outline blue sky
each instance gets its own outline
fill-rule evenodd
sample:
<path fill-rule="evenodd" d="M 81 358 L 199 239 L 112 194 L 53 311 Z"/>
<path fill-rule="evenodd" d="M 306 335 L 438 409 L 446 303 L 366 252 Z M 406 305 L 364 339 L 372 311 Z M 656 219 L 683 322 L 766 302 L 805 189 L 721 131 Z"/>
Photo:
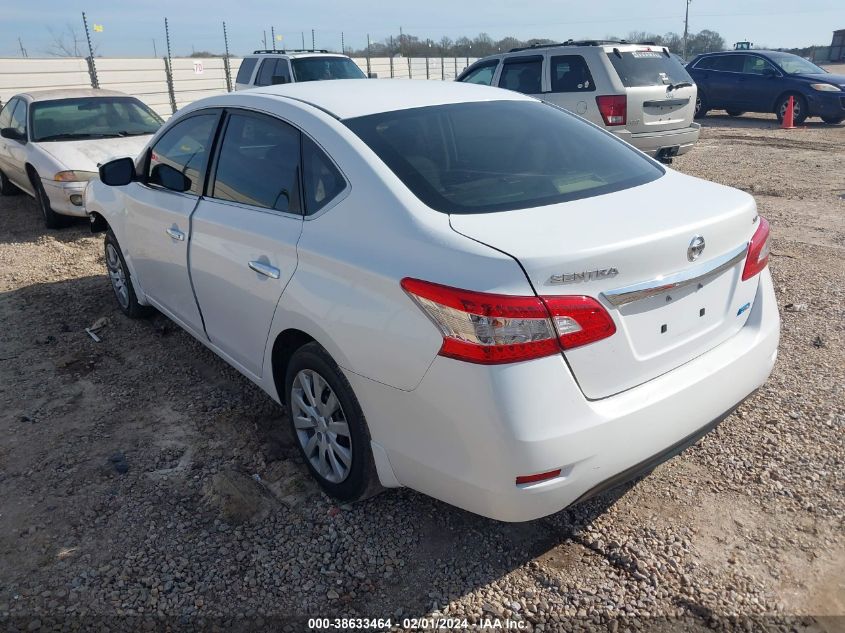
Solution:
<path fill-rule="evenodd" d="M 82 34 L 81 11 L 86 11 L 90 23 L 103 24 L 103 32 L 93 34 L 103 56 L 152 56 L 154 44 L 160 57 L 164 50 L 164 16 L 169 18 L 173 55 L 186 55 L 195 50 L 223 51 L 221 21 L 226 20 L 232 54 L 242 54 L 260 46 L 263 30 L 274 26 L 289 47 L 300 47 L 302 31 L 309 46 L 311 28 L 316 30 L 316 46 L 339 49 L 342 30 L 347 46 L 363 47 L 368 32 L 375 41 L 397 32 L 401 25 L 407 33 L 423 38 L 457 37 L 485 32 L 495 38 L 511 35 L 521 38 L 546 37 L 553 39 L 623 35 L 635 29 L 660 33 L 683 30 L 684 0 L 662 0 L 658 2 L 538 0 L 530 3 L 487 0 L 400 2 L 310 0 L 306 3 L 274 3 L 255 0 L 180 0 L 167 2 L 159 0 L 98 2 L 70 0 L 39 0 L 35 2 L 4 0 L 0 15 L 0 57 L 19 57 L 18 36 L 32 57 L 48 56 L 51 29 L 62 30 L 70 23 Z M 785 47 L 830 43 L 832 29 L 845 28 L 845 0 L 743 0 L 692 0 L 690 7 L 690 31 L 718 30 L 729 44 L 746 38 L 757 44 Z"/>

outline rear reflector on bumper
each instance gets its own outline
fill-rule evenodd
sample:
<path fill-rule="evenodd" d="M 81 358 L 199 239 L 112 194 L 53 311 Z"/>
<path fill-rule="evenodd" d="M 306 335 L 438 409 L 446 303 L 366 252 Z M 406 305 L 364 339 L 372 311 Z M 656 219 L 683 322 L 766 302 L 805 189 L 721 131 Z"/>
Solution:
<path fill-rule="evenodd" d="M 439 329 L 443 337 L 440 355 L 464 361 L 483 364 L 498 364 L 522 361 L 548 356 L 611 336 L 616 330 L 613 320 L 601 304 L 591 297 L 581 296 L 542 297 L 501 295 L 464 290 L 406 277 L 401 283 L 402 287 Z"/>
<path fill-rule="evenodd" d="M 516 485 L 523 485 L 541 482 L 558 477 L 563 470 L 559 468 L 551 471 L 531 475 L 517 476 L 516 479 Z"/>

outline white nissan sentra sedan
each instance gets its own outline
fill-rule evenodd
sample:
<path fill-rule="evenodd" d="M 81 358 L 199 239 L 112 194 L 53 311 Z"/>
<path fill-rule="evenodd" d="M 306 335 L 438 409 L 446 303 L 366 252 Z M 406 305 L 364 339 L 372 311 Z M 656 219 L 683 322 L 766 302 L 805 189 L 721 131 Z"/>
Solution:
<path fill-rule="evenodd" d="M 109 162 L 85 192 L 93 230 L 104 230 L 106 262 L 119 307 L 132 318 L 158 308 L 286 407 L 309 471 L 330 495 L 351 501 L 382 487 L 406 486 L 484 516 L 514 522 L 544 516 L 657 465 L 708 431 L 767 379 L 778 351 L 779 319 L 767 264 L 769 227 L 744 192 L 674 172 L 579 117 L 512 91 L 457 83 L 342 80 L 270 87 L 203 99 L 176 113 L 138 158 Z"/>

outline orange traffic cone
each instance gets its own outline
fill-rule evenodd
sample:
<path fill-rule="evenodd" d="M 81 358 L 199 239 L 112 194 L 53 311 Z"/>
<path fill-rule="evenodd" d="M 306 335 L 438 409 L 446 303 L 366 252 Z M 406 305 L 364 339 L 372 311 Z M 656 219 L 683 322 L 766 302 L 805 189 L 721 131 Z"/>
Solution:
<path fill-rule="evenodd" d="M 789 96 L 787 107 L 783 117 L 782 124 L 782 129 L 795 129 L 794 122 L 794 96 Z"/>

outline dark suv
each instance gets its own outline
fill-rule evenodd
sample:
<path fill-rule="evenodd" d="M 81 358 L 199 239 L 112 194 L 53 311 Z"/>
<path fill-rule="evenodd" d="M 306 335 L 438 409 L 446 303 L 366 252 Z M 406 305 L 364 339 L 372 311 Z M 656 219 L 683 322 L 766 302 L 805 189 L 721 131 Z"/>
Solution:
<path fill-rule="evenodd" d="M 794 97 L 794 122 L 799 125 L 809 116 L 820 116 L 825 123 L 836 124 L 845 120 L 845 76 L 832 74 L 799 56 L 777 51 L 750 50 L 702 54 L 693 59 L 686 68 L 698 86 L 698 97 L 694 116 L 701 119 L 709 109 L 725 109 L 732 117 L 747 112 L 773 113 L 782 121 L 790 95 Z"/>

